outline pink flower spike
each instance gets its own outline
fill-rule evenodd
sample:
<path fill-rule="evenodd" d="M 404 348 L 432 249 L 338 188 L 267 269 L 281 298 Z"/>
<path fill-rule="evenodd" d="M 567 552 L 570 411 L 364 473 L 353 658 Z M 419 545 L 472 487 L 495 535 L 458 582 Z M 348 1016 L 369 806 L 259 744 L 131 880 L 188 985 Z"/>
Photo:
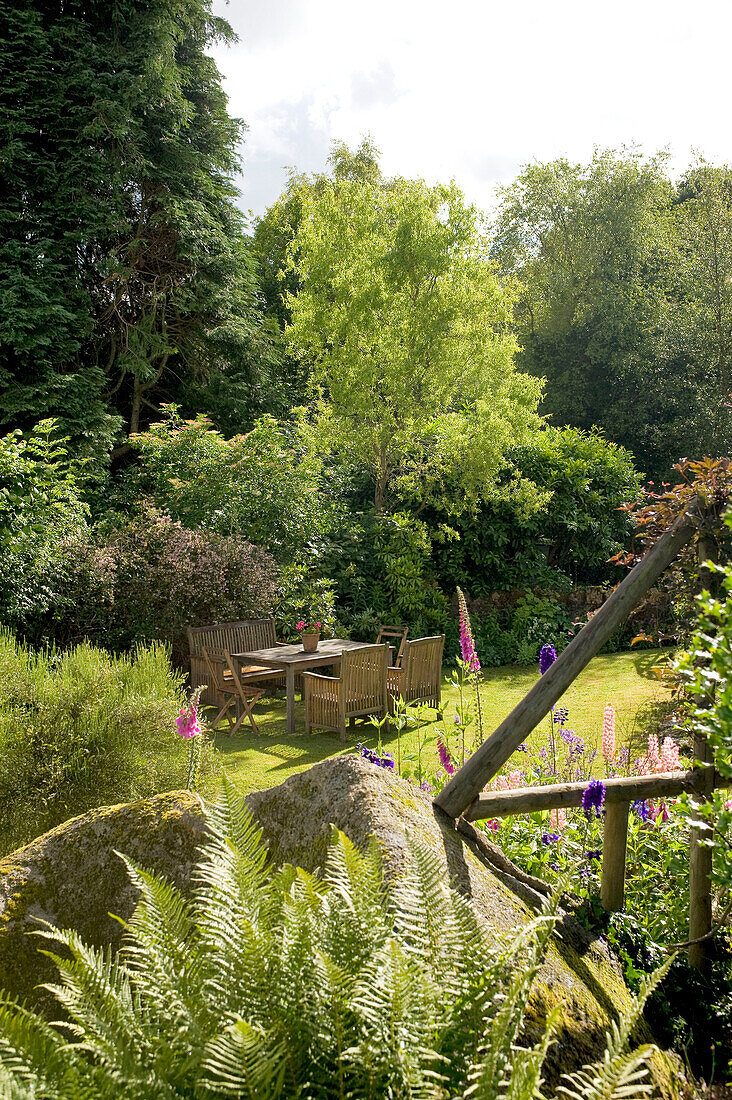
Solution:
<path fill-rule="evenodd" d="M 680 768 L 679 750 L 677 745 L 669 735 L 664 740 L 660 752 L 660 767 L 662 771 L 673 771 Z"/>
<path fill-rule="evenodd" d="M 602 753 L 606 763 L 614 758 L 616 746 L 615 725 L 615 711 L 613 706 L 609 704 L 604 707 L 603 726 Z"/>
<path fill-rule="evenodd" d="M 565 810 L 560 808 L 551 810 L 549 815 L 550 825 L 553 831 L 561 833 L 566 824 L 566 814 Z"/>
<path fill-rule="evenodd" d="M 658 739 L 655 735 L 650 734 L 648 738 L 648 752 L 647 756 L 650 772 L 654 773 L 661 770 L 661 762 Z"/>
<path fill-rule="evenodd" d="M 497 833 L 499 829 L 499 821 L 496 819 L 489 819 L 486 823 L 486 828 L 491 830 L 493 833 Z"/>
<path fill-rule="evenodd" d="M 187 708 L 183 708 L 178 716 L 175 720 L 178 733 L 182 738 L 187 740 L 196 736 L 201 733 L 201 729 L 198 719 L 198 708 L 196 704 Z"/>

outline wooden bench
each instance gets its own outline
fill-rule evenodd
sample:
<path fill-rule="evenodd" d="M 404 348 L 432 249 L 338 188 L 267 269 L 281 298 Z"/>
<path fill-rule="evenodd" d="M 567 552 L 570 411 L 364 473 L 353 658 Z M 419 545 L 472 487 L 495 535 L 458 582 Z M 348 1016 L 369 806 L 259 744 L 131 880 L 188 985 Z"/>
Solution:
<path fill-rule="evenodd" d="M 274 620 L 270 618 L 216 624 L 187 628 L 190 656 L 190 680 L 193 689 L 203 684 L 207 685 L 201 696 L 202 704 L 220 707 L 224 705 L 222 694 L 210 683 L 211 673 L 206 657 L 218 663 L 225 662 L 228 666 L 228 654 L 275 647 L 278 643 L 276 639 Z M 240 668 L 239 677 L 242 683 L 256 683 L 267 681 L 276 684 L 284 684 L 284 670 L 254 665 Z"/>

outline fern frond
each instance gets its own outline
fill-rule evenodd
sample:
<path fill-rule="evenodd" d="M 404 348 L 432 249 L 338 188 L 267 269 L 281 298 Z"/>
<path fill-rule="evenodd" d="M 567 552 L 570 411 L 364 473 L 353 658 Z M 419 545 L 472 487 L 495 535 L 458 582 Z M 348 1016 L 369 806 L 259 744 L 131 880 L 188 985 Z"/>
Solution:
<path fill-rule="evenodd" d="M 239 1020 L 220 1035 L 213 1038 L 207 1045 L 202 1062 L 198 1088 L 202 1093 L 220 1097 L 230 1096 L 247 1100 L 274 1100 L 283 1094 L 283 1085 L 288 1066 L 287 1046 L 284 1040 L 275 1040 L 260 1027 L 254 1027 L 247 1021 Z"/>
<path fill-rule="evenodd" d="M 651 975 L 642 980 L 639 993 L 633 997 L 631 1011 L 623 1015 L 619 1025 L 615 1020 L 606 1034 L 606 1047 L 601 1061 L 584 1066 L 578 1071 L 563 1078 L 558 1090 L 558 1095 L 566 1100 L 631 1100 L 648 1095 L 653 1089 L 648 1080 L 648 1061 L 657 1048 L 651 1044 L 647 1044 L 628 1054 L 627 1047 L 633 1030 L 638 1022 L 647 999 L 663 979 L 673 961 L 673 956 Z"/>

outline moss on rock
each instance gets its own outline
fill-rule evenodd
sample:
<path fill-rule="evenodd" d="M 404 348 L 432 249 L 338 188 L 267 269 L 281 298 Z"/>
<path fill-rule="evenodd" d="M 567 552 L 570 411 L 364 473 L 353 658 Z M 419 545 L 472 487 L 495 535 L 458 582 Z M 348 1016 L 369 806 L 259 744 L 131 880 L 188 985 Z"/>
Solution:
<path fill-rule="evenodd" d="M 0 861 L 0 987 L 37 1005 L 46 998 L 37 985 L 57 978 L 52 962 L 38 952 L 39 939 L 29 934 L 45 923 L 77 930 L 86 941 L 95 945 L 117 944 L 123 932 L 120 924 L 109 914 L 128 919 L 138 898 L 117 851 L 162 875 L 185 891 L 207 828 L 200 800 L 188 792 L 174 792 L 128 804 L 101 808 L 72 819 Z"/>

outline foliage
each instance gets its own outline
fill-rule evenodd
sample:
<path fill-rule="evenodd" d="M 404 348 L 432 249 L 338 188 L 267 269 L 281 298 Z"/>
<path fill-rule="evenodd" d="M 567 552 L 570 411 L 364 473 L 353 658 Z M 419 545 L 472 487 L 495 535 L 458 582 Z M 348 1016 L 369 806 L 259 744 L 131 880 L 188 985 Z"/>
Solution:
<path fill-rule="evenodd" d="M 56 634 L 71 639 L 87 636 L 117 650 L 127 650 L 140 641 L 161 640 L 170 643 L 175 664 L 187 665 L 186 627 L 210 622 L 235 621 L 271 613 L 277 580 L 275 563 L 267 552 L 237 535 L 222 535 L 209 531 L 191 531 L 154 509 L 146 507 L 120 527 L 110 530 L 100 527 L 94 531 L 94 539 L 68 548 L 74 559 L 69 568 L 70 575 L 58 602 Z"/>
<path fill-rule="evenodd" d="M 665 374 L 663 348 L 666 299 L 674 281 L 677 257 L 673 246 L 672 189 L 662 156 L 645 159 L 634 149 L 595 152 L 589 165 L 571 164 L 565 160 L 527 166 L 505 191 L 494 234 L 494 253 L 504 274 L 519 277 L 524 287 L 517 309 L 522 368 L 548 380 L 543 410 L 558 423 L 588 429 L 595 424 L 603 428 L 609 437 L 628 446 L 642 467 L 653 472 L 667 468 L 685 452 L 684 418 L 688 408 L 689 392 L 676 373 Z"/>
<path fill-rule="evenodd" d="M 0 612 L 5 621 L 26 628 L 52 604 L 65 570 L 65 548 L 67 540 L 86 530 L 87 510 L 81 498 L 81 475 L 77 464 L 70 460 L 63 442 L 56 439 L 54 421 L 40 422 L 26 439 L 17 431 L 0 439 L 0 553 L 4 562 L 0 583 Z"/>
<path fill-rule="evenodd" d="M 670 355 L 674 357 L 675 375 L 684 377 L 686 396 L 684 412 L 688 442 L 684 454 L 721 456 L 729 454 L 732 443 L 729 410 L 732 382 L 732 174 L 728 166 L 715 167 L 698 158 L 678 184 L 675 213 L 675 228 L 681 260 L 676 291 L 670 306 L 667 337 Z"/>
<path fill-rule="evenodd" d="M 103 457 L 123 421 L 137 432 L 149 406 L 231 362 L 241 371 L 249 367 L 253 333 L 260 327 L 252 272 L 232 180 L 238 168 L 242 122 L 229 117 L 218 71 L 207 49 L 233 37 L 229 24 L 212 14 L 210 0 L 122 0 L 112 6 L 74 1 L 59 6 L 4 3 L 0 55 L 3 71 L 13 75 L 0 89 L 0 143 L 5 151 L 0 167 L 0 182 L 6 200 L 0 213 L 0 316 L 0 420 L 25 428 L 43 416 L 56 415 L 77 451 Z"/>
<path fill-rule="evenodd" d="M 274 611 L 279 637 L 296 640 L 295 624 L 302 619 L 309 621 L 316 620 L 321 622 L 324 635 L 338 636 L 338 620 L 336 614 L 334 584 L 329 578 L 318 576 L 313 568 L 302 563 L 295 562 L 283 569 L 280 575 L 275 596 Z"/>
<path fill-rule="evenodd" d="M 268 549 L 278 562 L 287 563 L 314 557 L 331 519 L 331 512 L 323 489 L 321 463 L 309 445 L 306 431 L 299 420 L 283 425 L 270 416 L 261 417 L 247 434 L 225 439 L 202 414 L 189 421 L 181 419 L 177 406 L 168 406 L 166 418 L 132 440 L 141 457 L 141 464 L 128 473 L 121 503 L 150 496 L 157 507 L 190 530 L 206 529 L 227 535 L 239 535 Z"/>
<path fill-rule="evenodd" d="M 636 500 L 640 491 L 639 479 L 627 450 L 605 440 L 600 433 L 549 427 L 535 435 L 524 446 L 513 448 L 508 455 L 515 476 L 536 486 L 544 501 L 539 508 L 528 509 L 509 499 L 493 498 L 481 503 L 476 511 L 461 517 L 452 523 L 460 538 L 446 541 L 435 555 L 443 584 L 466 584 L 475 597 L 515 587 L 540 586 L 562 590 L 572 583 L 596 584 L 614 580 L 617 570 L 607 567 L 608 558 L 627 546 L 633 523 L 620 509 Z"/>
<path fill-rule="evenodd" d="M 732 787 L 732 602 L 728 599 L 732 588 L 732 566 L 727 565 L 713 569 L 721 581 L 722 590 L 717 599 L 706 590 L 699 596 L 697 623 L 687 650 L 678 660 L 677 668 L 685 683 L 690 700 L 687 722 L 695 734 L 705 738 L 710 748 L 715 771 Z M 713 848 L 713 880 L 722 897 L 727 901 L 732 895 L 732 803 L 725 792 L 718 788 L 706 803 L 689 798 L 687 802 L 691 822 L 701 830 L 703 843 Z M 732 513 L 728 513 L 725 520 L 727 526 L 732 528 Z"/>
<path fill-rule="evenodd" d="M 431 544 L 427 528 L 419 519 L 406 513 L 384 514 L 371 510 L 354 518 L 340 533 L 337 545 L 332 546 L 324 563 L 336 586 L 338 617 L 358 636 L 371 638 L 383 622 L 406 624 L 412 637 L 440 632 L 447 617 L 447 600 L 436 584 L 431 559 Z"/>
<path fill-rule="evenodd" d="M 367 469 L 372 480 L 374 506 L 379 512 L 407 494 L 422 502 L 439 498 L 446 481 L 455 489 L 450 498 L 455 511 L 483 495 L 495 481 L 509 442 L 526 437 L 535 426 L 539 384 L 513 370 L 515 343 L 510 326 L 512 291 L 497 282 L 479 231 L 477 215 L 455 186 L 429 188 L 422 182 L 397 179 L 377 184 L 359 178 L 325 182 L 320 190 L 302 193 L 302 216 L 289 253 L 300 287 L 288 300 L 292 321 L 288 331 L 291 346 L 312 363 L 312 380 L 322 388 L 323 400 L 318 409 L 318 437 L 342 462 Z"/>
<path fill-rule="evenodd" d="M 732 542 L 720 519 L 732 490 L 732 463 L 729 458 L 714 459 L 706 458 L 699 461 L 684 460 L 674 466 L 677 477 L 673 484 L 663 483 L 657 493 L 652 483 L 645 487 L 639 499 L 625 507 L 635 524 L 634 544 L 629 551 L 617 553 L 615 560 L 626 566 L 635 565 L 642 555 L 678 518 L 687 513 L 694 515 L 699 537 L 681 549 L 664 582 L 674 601 L 678 630 L 684 634 L 688 632 L 694 613 L 693 598 L 699 590 L 700 579 L 697 546 L 702 538 L 717 560 L 729 558 Z"/>
<path fill-rule="evenodd" d="M 296 1095 L 306 1097 L 459 1096 L 528 1100 L 541 1096 L 541 1066 L 558 1020 L 553 1015 L 533 1049 L 518 1044 L 531 986 L 551 936 L 558 897 L 504 955 L 497 953 L 469 902 L 442 885 L 435 856 L 411 841 L 402 875 L 386 878 L 375 838 L 361 855 L 343 834 L 334 830 L 322 879 L 290 866 L 274 873 L 266 864 L 266 850 L 240 798 L 227 786 L 225 800 L 213 811 L 214 834 L 206 846 L 191 899 L 127 860 L 129 878 L 141 895 L 118 958 L 83 944 L 74 932 L 41 932 L 62 979 L 52 990 L 72 1025 L 50 1024 L 6 1000 L 0 1007 L 0 1065 L 19 1095 L 125 1097 L 202 1095 L 271 1098 Z M 564 1080 L 562 1095 L 572 1097 L 646 1095 L 649 1046 L 626 1052 L 650 982 L 619 1026 L 614 1022 L 603 1061 Z"/>
<path fill-rule="evenodd" d="M 275 324 L 282 335 L 292 319 L 289 300 L 300 291 L 301 279 L 287 260 L 302 220 L 304 196 L 321 193 L 328 182 L 337 188 L 340 181 L 357 180 L 376 186 L 382 180 L 378 164 L 378 151 L 370 138 L 365 138 L 353 153 L 343 142 L 333 142 L 328 160 L 331 176 L 321 173 L 308 175 L 291 170 L 284 192 L 254 225 L 253 246 L 259 265 L 259 281 L 267 318 Z M 281 371 L 285 409 L 305 403 L 308 397 L 309 383 L 308 360 L 290 349 L 288 355 L 285 350 Z"/>
<path fill-rule="evenodd" d="M 3 850 L 11 850 L 72 816 L 104 804 L 126 801 L 183 785 L 187 752 L 175 733 L 175 720 L 183 701 L 181 677 L 171 671 L 168 654 L 160 645 L 139 648 L 133 657 L 117 657 L 84 643 L 64 652 L 32 650 L 20 644 L 6 630 L 0 633 L 0 801 L 3 807 Z M 204 767 L 210 771 L 210 752 L 204 752 Z"/>

